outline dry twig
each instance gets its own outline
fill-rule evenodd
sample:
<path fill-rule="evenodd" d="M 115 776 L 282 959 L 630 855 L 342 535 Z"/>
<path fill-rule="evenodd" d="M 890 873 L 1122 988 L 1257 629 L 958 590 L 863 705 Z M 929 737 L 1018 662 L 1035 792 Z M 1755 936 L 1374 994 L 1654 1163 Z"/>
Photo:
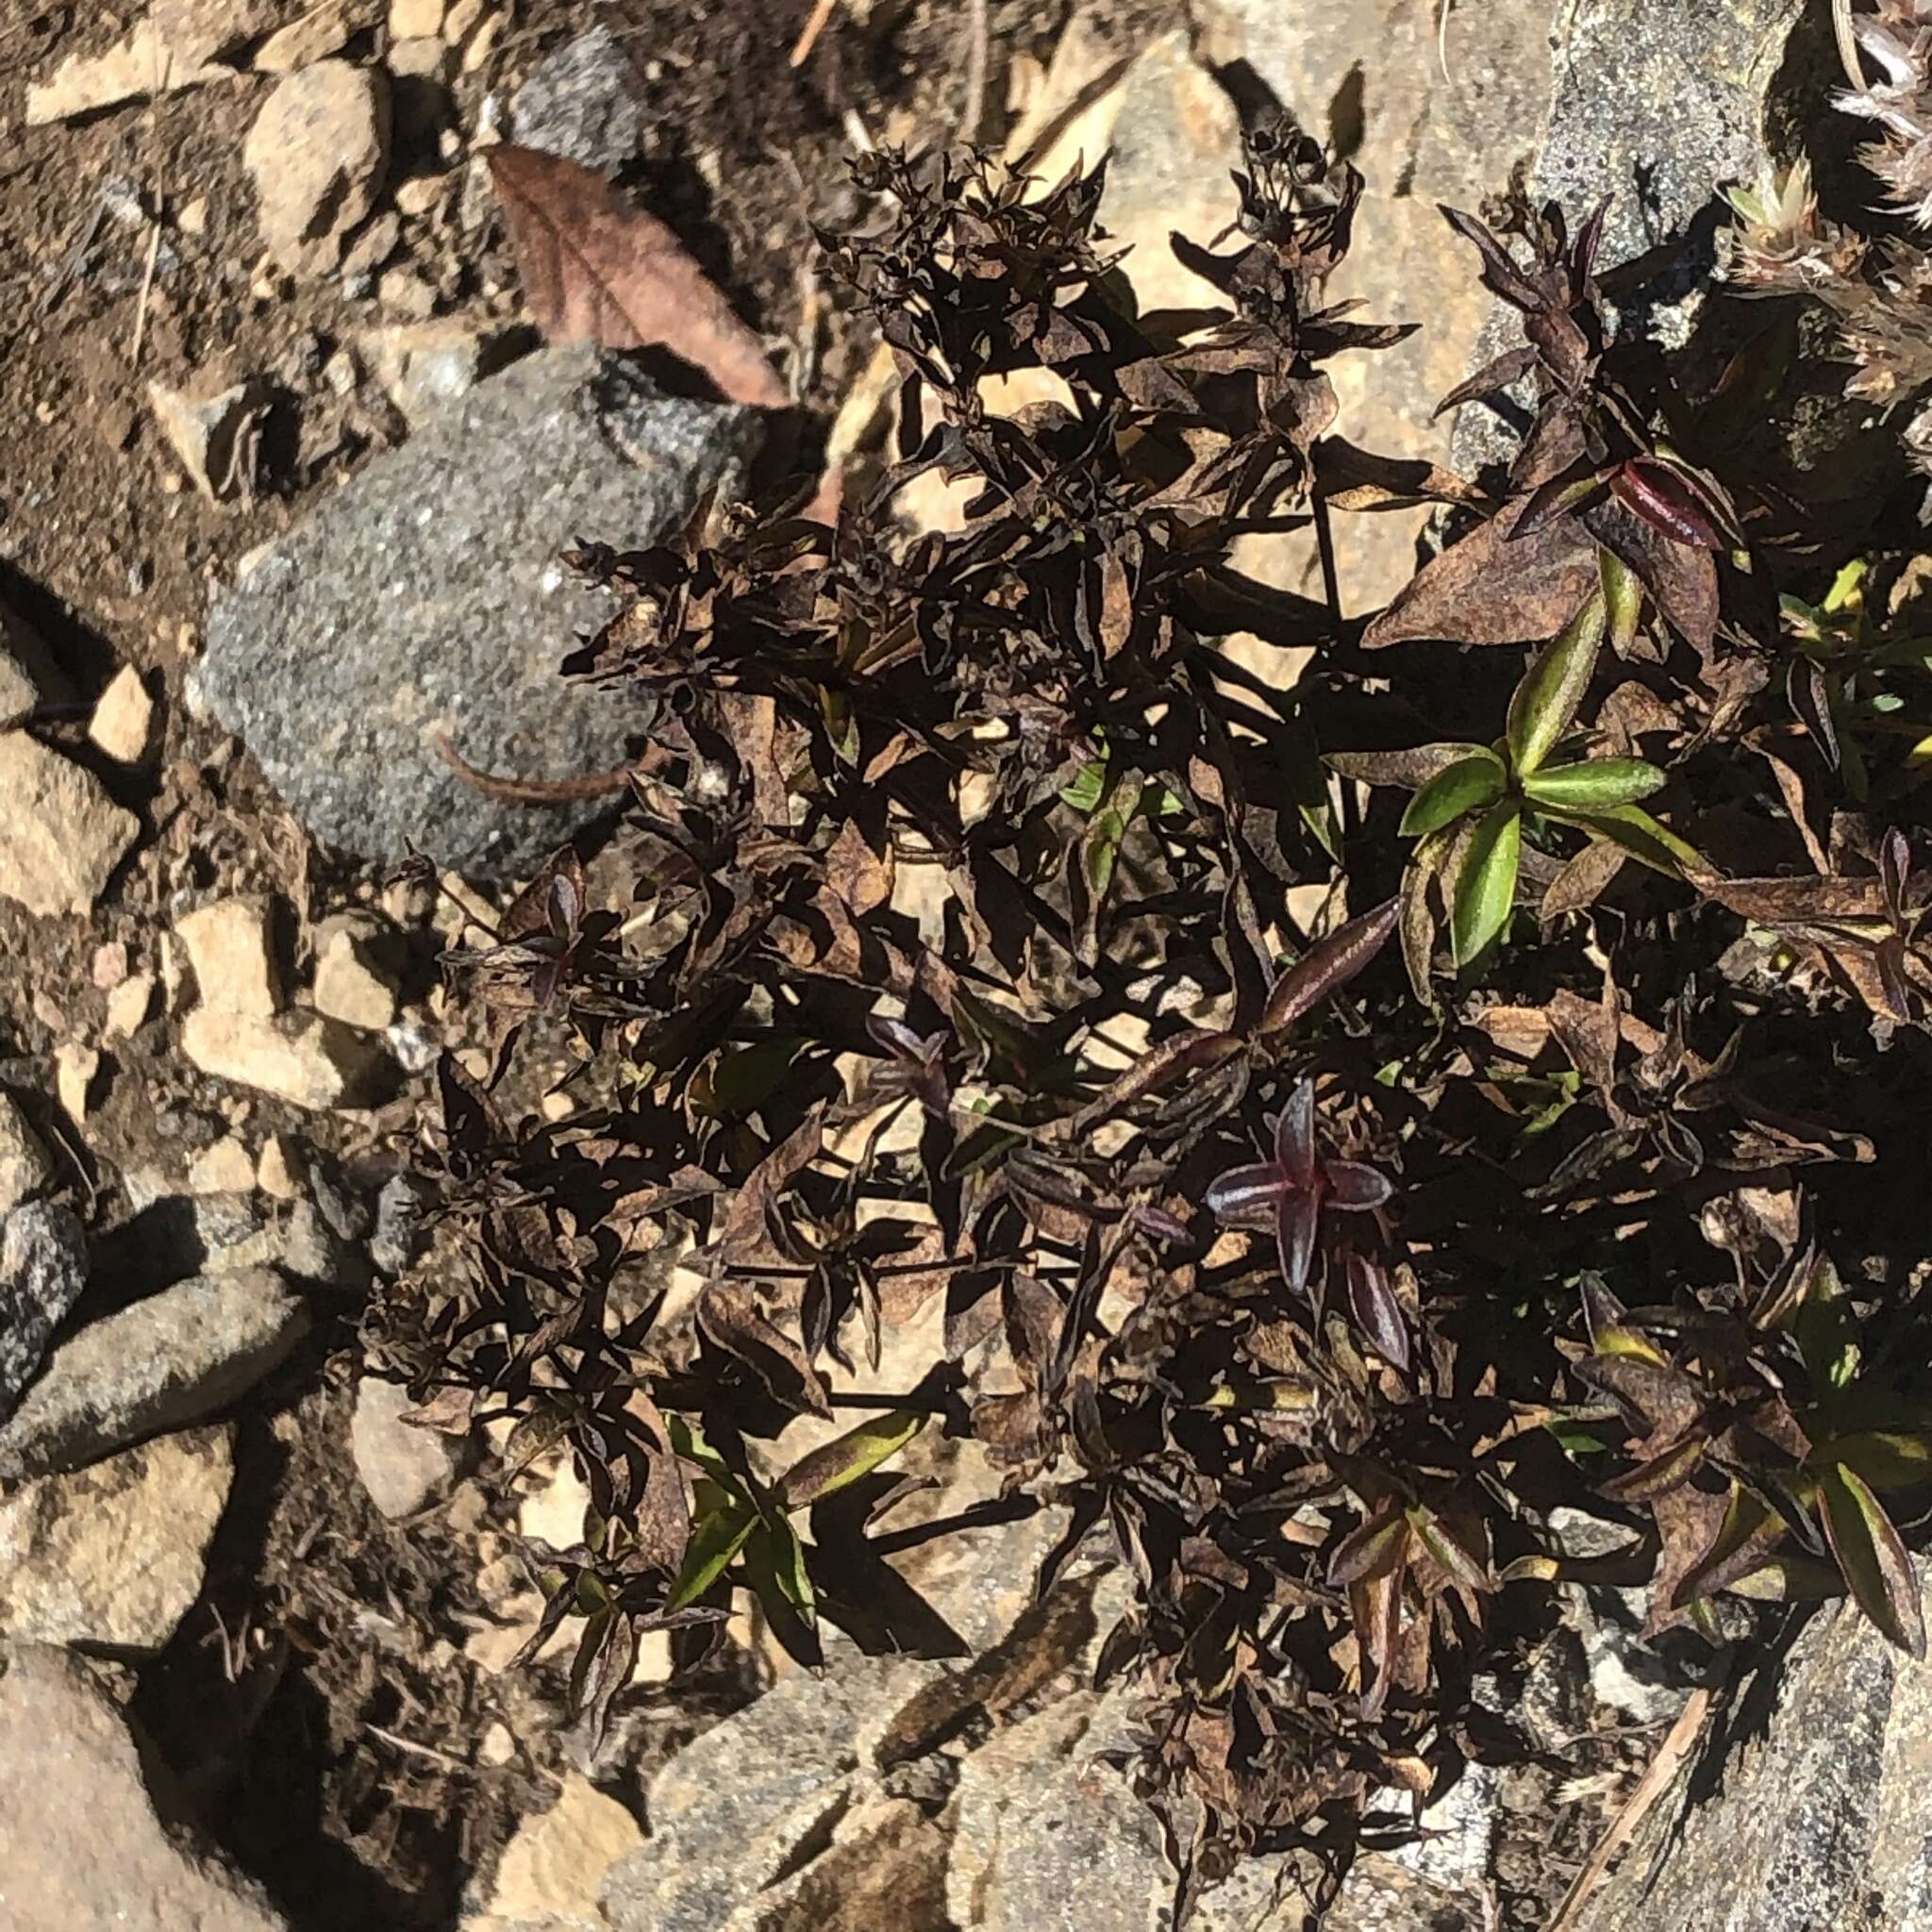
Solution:
<path fill-rule="evenodd" d="M 1630 1796 L 1610 1825 L 1566 1894 L 1547 1932 L 1574 1932 L 1582 1912 L 1620 1852 L 1631 1841 L 1644 1818 L 1666 1794 L 1703 1732 L 1715 1695 L 1712 1687 L 1703 1685 L 1693 1690 Z"/>

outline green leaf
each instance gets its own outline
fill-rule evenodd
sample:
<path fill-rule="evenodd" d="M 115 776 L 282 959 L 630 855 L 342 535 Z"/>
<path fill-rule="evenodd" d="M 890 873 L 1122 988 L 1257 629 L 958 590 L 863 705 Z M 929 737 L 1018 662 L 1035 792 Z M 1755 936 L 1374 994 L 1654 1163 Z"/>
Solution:
<path fill-rule="evenodd" d="M 1807 1459 L 1807 1466 L 1841 1465 L 1857 1474 L 1876 1491 L 1887 1492 L 1932 1482 L 1932 1434 L 1924 1431 L 1876 1429 L 1848 1433 L 1817 1445 Z"/>
<path fill-rule="evenodd" d="M 1637 575 L 1609 550 L 1599 548 L 1600 578 L 1606 608 L 1608 636 L 1620 656 L 1626 652 L 1637 635 L 1644 587 Z"/>
<path fill-rule="evenodd" d="M 784 1512 L 774 1510 L 758 1526 L 746 1547 L 746 1564 L 762 1596 L 771 1585 L 809 1626 L 814 1619 L 816 1594 L 808 1570 L 804 1546 Z"/>
<path fill-rule="evenodd" d="M 693 1108 L 716 1119 L 726 1120 L 746 1115 L 764 1104 L 781 1088 L 793 1063 L 811 1042 L 802 1037 L 760 1040 L 721 1054 L 708 1069 L 708 1094 L 693 1093 Z"/>
<path fill-rule="evenodd" d="M 1502 795 L 1507 774 L 1502 761 L 1493 752 L 1487 752 L 1455 762 L 1427 782 L 1411 800 L 1398 829 L 1403 837 L 1420 837 L 1438 830 L 1469 812 L 1487 808 Z"/>
<path fill-rule="evenodd" d="M 1451 924 L 1453 949 L 1457 967 L 1465 967 L 1483 955 L 1507 927 L 1512 911 L 1521 854 L 1521 805 L 1509 798 L 1493 807 L 1477 825 L 1456 882 Z"/>
<path fill-rule="evenodd" d="M 1827 1538 L 1852 1595 L 1869 1618 L 1887 1639 L 1921 1660 L 1926 1656 L 1926 1640 L 1916 1577 L 1901 1539 L 1872 1490 L 1854 1472 L 1840 1466 L 1820 1473 L 1819 1491 Z"/>
<path fill-rule="evenodd" d="M 682 1415 L 672 1413 L 665 1420 L 671 1449 L 675 1455 L 697 1468 L 729 1493 L 741 1497 L 744 1493 L 740 1478 L 721 1454 L 709 1445 L 697 1426 Z"/>
<path fill-rule="evenodd" d="M 1561 634 L 1541 652 L 1511 698 L 1506 736 L 1513 767 L 1520 778 L 1534 773 L 1570 727 L 1589 688 L 1606 626 L 1605 599 L 1600 591 L 1591 596 Z"/>
<path fill-rule="evenodd" d="M 1523 778 L 1522 787 L 1526 795 L 1537 803 L 1559 809 L 1606 810 L 1627 805 L 1658 790 L 1666 783 L 1666 774 L 1644 759 L 1610 758 L 1542 769 Z"/>
<path fill-rule="evenodd" d="M 1683 879 L 1712 878 L 1716 871 L 1699 851 L 1637 805 L 1624 805 L 1602 810 L 1565 810 L 1557 813 L 1564 822 L 1619 845 L 1641 862 L 1670 877 Z"/>
<path fill-rule="evenodd" d="M 861 1424 L 793 1462 L 779 1480 L 776 1491 L 785 1509 L 794 1510 L 814 1503 L 859 1480 L 909 1443 L 926 1424 L 926 1416 L 915 1410 L 900 1409 Z"/>
<path fill-rule="evenodd" d="M 1061 789 L 1059 795 L 1063 803 L 1083 815 L 1091 814 L 1098 805 L 1107 788 L 1107 759 L 1096 759 L 1085 763 L 1071 782 Z"/>
<path fill-rule="evenodd" d="M 735 1558 L 761 1520 L 756 1506 L 748 1498 L 735 1497 L 701 1517 L 688 1545 L 679 1574 L 665 1602 L 666 1612 L 686 1608 L 704 1595 Z"/>
<path fill-rule="evenodd" d="M 1843 1595 L 1843 1579 L 1826 1564 L 1800 1555 L 1774 1557 L 1724 1585 L 1727 1593 L 1757 1601 L 1788 1603 L 1816 1601 Z"/>

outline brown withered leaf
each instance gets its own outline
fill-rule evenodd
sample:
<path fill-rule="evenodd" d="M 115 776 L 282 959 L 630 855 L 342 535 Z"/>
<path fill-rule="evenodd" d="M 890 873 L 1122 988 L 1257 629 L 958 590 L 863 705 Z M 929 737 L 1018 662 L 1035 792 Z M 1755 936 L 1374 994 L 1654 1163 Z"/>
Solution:
<path fill-rule="evenodd" d="M 1545 924 L 1566 913 L 1588 909 L 1610 884 L 1629 855 L 1610 840 L 1594 840 L 1566 862 L 1546 889 L 1540 908 L 1540 917 Z"/>
<path fill-rule="evenodd" d="M 1792 877 L 1712 879 L 1702 886 L 1707 896 L 1745 918 L 1766 925 L 1816 924 L 1845 921 L 1883 921 L 1887 912 L 1882 881 L 1876 877 Z"/>
<path fill-rule="evenodd" d="M 874 851 L 856 819 L 845 822 L 826 853 L 827 881 L 855 917 L 861 919 L 891 900 L 893 888 L 894 863 L 891 843 L 886 841 L 882 854 Z"/>
<path fill-rule="evenodd" d="M 1323 497 L 1336 508 L 1357 512 L 1411 508 L 1434 503 L 1457 504 L 1478 509 L 1491 508 L 1493 500 L 1478 486 L 1456 473 L 1425 460 L 1391 458 L 1360 448 L 1341 437 L 1330 435 L 1322 439 L 1313 449 L 1317 487 Z"/>
<path fill-rule="evenodd" d="M 1423 639 L 1482 644 L 1521 643 L 1547 639 L 1562 629 L 1597 585 L 1599 575 L 1593 541 L 1573 519 L 1562 518 L 1519 539 L 1512 535 L 1524 506 L 1516 503 L 1487 521 L 1424 568 L 1366 629 L 1361 643 L 1371 649 Z"/>
<path fill-rule="evenodd" d="M 531 313 L 545 336 L 554 342 L 591 341 L 612 349 L 663 347 L 703 371 L 729 401 L 765 408 L 782 408 L 790 401 L 758 338 L 740 318 L 669 227 L 597 175 L 563 158 L 506 143 L 487 150 L 491 181 L 504 211 Z"/>
<path fill-rule="evenodd" d="M 797 1129 L 768 1152 L 740 1188 L 713 1231 L 713 1245 L 730 1258 L 749 1259 L 764 1249 L 767 1221 L 788 1185 L 822 1153 L 824 1129 L 824 1105 L 816 1105 Z"/>
<path fill-rule="evenodd" d="M 759 1311 L 747 1289 L 729 1281 L 710 1283 L 698 1297 L 696 1322 L 704 1336 L 748 1366 L 775 1400 L 786 1407 L 829 1417 L 831 1411 L 824 1383 L 802 1348 Z"/>

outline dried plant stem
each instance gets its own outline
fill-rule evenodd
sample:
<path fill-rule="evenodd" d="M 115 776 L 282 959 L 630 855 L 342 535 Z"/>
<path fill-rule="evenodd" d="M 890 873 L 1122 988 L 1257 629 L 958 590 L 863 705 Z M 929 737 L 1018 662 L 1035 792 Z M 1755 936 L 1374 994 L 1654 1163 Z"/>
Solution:
<path fill-rule="evenodd" d="M 1631 1841 L 1644 1818 L 1666 1794 L 1705 1728 L 1714 1697 L 1713 1688 L 1705 1685 L 1694 1690 L 1636 1787 L 1570 1889 L 1549 1928 L 1549 1932 L 1574 1932 L 1582 1912 L 1620 1852 Z"/>
<path fill-rule="evenodd" d="M 1852 22 L 1852 0 L 1832 0 L 1833 24 L 1840 60 L 1849 82 L 1854 88 L 1863 88 L 1864 77 Z"/>
<path fill-rule="evenodd" d="M 538 780 L 501 776 L 484 772 L 466 760 L 444 733 L 437 732 L 431 739 L 440 756 L 470 786 L 488 796 L 506 802 L 539 807 L 576 802 L 615 795 L 625 789 L 637 766 L 631 763 L 607 772 L 560 780 Z"/>
<path fill-rule="evenodd" d="M 792 48 L 790 57 L 790 65 L 794 69 L 802 66 L 809 57 L 817 42 L 837 6 L 839 0 L 818 0 L 812 12 Z"/>
<path fill-rule="evenodd" d="M 966 69 L 966 99 L 959 128 L 959 138 L 970 143 L 979 142 L 983 123 L 990 61 L 990 36 L 988 0 L 967 0 L 969 43 Z"/>

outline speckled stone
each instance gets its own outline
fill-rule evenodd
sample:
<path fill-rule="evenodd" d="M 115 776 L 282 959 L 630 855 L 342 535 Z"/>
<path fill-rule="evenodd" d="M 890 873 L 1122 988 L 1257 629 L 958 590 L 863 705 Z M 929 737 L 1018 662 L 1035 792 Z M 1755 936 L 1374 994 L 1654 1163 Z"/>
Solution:
<path fill-rule="evenodd" d="M 1916 1928 L 1932 1924 L 1932 1821 L 1926 1800 L 1932 1767 L 1932 1669 L 1903 1656 L 1848 1606 L 1819 1610 L 1783 1660 L 1767 1649 L 1713 1733 L 1720 1756 L 1698 1779 L 1701 1793 L 1687 1806 L 1683 1786 L 1653 1808 L 1609 1884 L 1579 1923 L 1579 1932 L 1819 1932 L 1827 1927 Z"/>
<path fill-rule="evenodd" d="M 1718 196 L 1724 185 L 1755 181 L 1771 158 L 1770 102 L 1804 0 L 1565 0 L 1554 27 L 1550 108 L 1531 187 L 1537 204 L 1555 199 L 1577 221 L 1607 193 L 1613 196 L 1599 260 L 1605 270 L 1642 258 L 1649 271 L 1641 285 L 1622 291 L 1614 306 L 1622 327 L 1640 329 L 1670 348 L 1686 341 L 1715 271 L 1715 234 L 1730 216 Z M 1455 458 L 1465 469 L 1510 456 L 1515 441 L 1490 408 L 1474 405 L 1458 412 Z M 1516 312 L 1496 305 L 1473 359 L 1480 361 L 1523 340 Z"/>
<path fill-rule="evenodd" d="M 544 58 L 516 93 L 511 123 L 519 143 L 568 158 L 601 174 L 614 174 L 636 158 L 643 129 L 643 111 L 639 78 L 622 43 L 609 28 L 600 24 L 571 39 Z"/>
<path fill-rule="evenodd" d="M 87 1253 L 84 1230 L 71 1208 L 56 1204 L 30 1201 L 0 1216 L 0 1424 L 11 1414 L 42 1363 L 49 1339 L 78 1299 L 87 1279 Z M 0 1113 L 12 1106 L 0 1095 Z M 4 1141 L 0 1141 L 0 1163 L 6 1159 Z M 23 1144 L 37 1151 L 38 1143 L 24 1140 Z"/>
<path fill-rule="evenodd" d="M 837 1666 L 821 1679 L 801 1671 L 782 1680 L 754 1705 L 701 1736 L 658 1774 L 649 1792 L 650 1841 L 612 1868 L 600 1897 L 604 1915 L 619 1932 L 715 1932 L 738 1906 L 800 1862 L 799 1850 L 821 1837 L 849 1806 L 854 1777 L 868 1765 L 874 1744 L 904 1704 L 944 1672 L 941 1664 L 900 1657 L 862 1657 L 828 1645 Z"/>
<path fill-rule="evenodd" d="M 287 1356 L 308 1326 L 307 1310 L 273 1272 L 246 1268 L 235 1273 L 184 1282 L 89 1324 L 60 1345 L 0 1434 L 0 1481 L 78 1468 L 130 1442 L 209 1416 L 245 1391 Z"/>
<path fill-rule="evenodd" d="M 355 476 L 215 600 L 193 693 L 258 757 L 271 780 L 318 837 L 358 857 L 401 859 L 411 841 L 441 863 L 473 874 L 527 872 L 592 808 L 539 810 L 489 798 L 452 771 L 433 741 L 442 732 L 475 767 L 525 777 L 562 778 L 602 772 L 620 764 L 654 712 L 639 696 L 571 686 L 558 673 L 562 658 L 615 608 L 608 596 L 578 582 L 558 558 L 581 538 L 634 548 L 657 541 L 747 455 L 758 430 L 749 412 L 664 395 L 622 359 L 580 347 L 540 352 L 478 385 L 430 426 Z"/>

